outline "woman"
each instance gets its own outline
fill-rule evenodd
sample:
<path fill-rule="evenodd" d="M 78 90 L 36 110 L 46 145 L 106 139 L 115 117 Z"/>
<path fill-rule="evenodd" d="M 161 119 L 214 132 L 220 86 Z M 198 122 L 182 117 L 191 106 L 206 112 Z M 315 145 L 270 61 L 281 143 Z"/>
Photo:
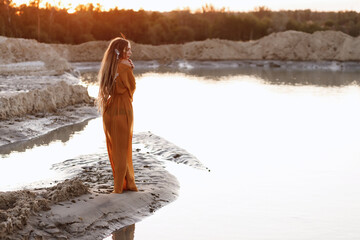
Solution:
<path fill-rule="evenodd" d="M 134 66 L 130 58 L 132 53 L 130 43 L 126 39 L 118 37 L 112 40 L 107 49 L 103 57 L 98 77 L 99 83 L 98 105 L 103 117 L 103 125 L 106 138 L 107 150 L 113 173 L 114 183 L 114 188 L 113 193 L 121 193 L 125 190 L 138 191 L 135 182 L 134 172 L 132 160 L 132 144 L 133 122 L 133 115 L 132 100 L 136 85 L 134 76 L 132 70 Z"/>

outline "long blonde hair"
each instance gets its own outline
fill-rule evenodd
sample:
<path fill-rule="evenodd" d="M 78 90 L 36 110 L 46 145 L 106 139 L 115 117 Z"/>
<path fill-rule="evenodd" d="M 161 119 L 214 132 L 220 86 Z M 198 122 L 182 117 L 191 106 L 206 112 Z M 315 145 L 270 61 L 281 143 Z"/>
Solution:
<path fill-rule="evenodd" d="M 125 38 L 117 37 L 111 41 L 107 49 L 104 54 L 99 72 L 98 74 L 99 90 L 97 101 L 98 108 L 101 113 L 105 111 L 106 104 L 110 96 L 113 91 L 118 61 L 124 58 L 125 53 L 129 44 L 129 43 Z"/>

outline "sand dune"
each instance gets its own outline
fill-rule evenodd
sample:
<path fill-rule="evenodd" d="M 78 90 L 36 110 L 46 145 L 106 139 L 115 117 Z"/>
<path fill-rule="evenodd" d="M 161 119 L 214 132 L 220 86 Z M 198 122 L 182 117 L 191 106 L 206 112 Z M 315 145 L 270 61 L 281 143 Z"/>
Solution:
<path fill-rule="evenodd" d="M 39 68 L 44 71 L 45 70 L 51 71 L 54 74 L 61 74 L 66 70 L 70 69 L 70 66 L 66 59 L 57 54 L 57 53 L 51 45 L 42 43 L 38 43 L 36 40 L 32 40 L 17 38 L 12 38 L 0 37 L 0 74 L 3 74 L 34 71 L 33 70 L 34 67 L 39 72 Z M 19 63 L 28 62 L 31 64 L 27 64 L 17 65 L 13 63 Z M 35 62 L 39 63 L 41 64 L 33 64 Z"/>
<path fill-rule="evenodd" d="M 331 31 L 317 32 L 311 34 L 293 31 L 285 31 L 287 32 L 275 33 L 256 41 L 242 42 L 215 39 L 188 43 L 180 45 L 154 46 L 135 44 L 133 58 L 141 60 L 146 59 L 169 60 L 185 59 L 190 60 L 263 60 L 285 60 L 308 61 L 328 60 L 345 61 L 360 61 L 360 37 L 354 38 L 340 32 Z"/>
<path fill-rule="evenodd" d="M 360 37 L 354 38 L 341 32 L 329 31 L 316 32 L 311 34 L 293 31 L 287 31 L 285 32 L 275 33 L 255 41 L 244 42 L 214 39 L 207 40 L 182 44 L 175 44 L 155 46 L 133 43 L 133 60 L 156 60 L 165 62 L 182 59 L 189 60 L 262 60 L 284 60 L 307 61 L 329 60 L 344 61 L 360 61 Z M 103 53 L 107 46 L 107 42 L 90 42 L 75 46 L 67 45 L 56 46 L 65 49 L 58 53 L 69 61 L 100 61 Z M 62 55 L 61 52 L 67 52 L 66 49 L 71 49 L 71 55 Z"/>
<path fill-rule="evenodd" d="M 180 44 L 174 44 L 155 46 L 133 43 L 133 60 L 157 60 L 161 62 L 167 62 L 181 59 L 190 60 L 261 60 L 265 59 L 270 60 L 286 60 L 309 61 L 327 60 L 346 61 L 360 61 L 360 38 L 355 38 L 340 32 L 331 31 L 315 32 L 314 34 L 292 31 L 285 31 L 287 32 L 275 33 L 258 40 L 246 42 L 233 41 L 216 39 Z M 69 45 L 52 45 L 60 55 L 69 61 L 100 61 L 108 43 L 108 42 L 99 41 L 95 42 L 90 42 L 75 46 Z"/>
<path fill-rule="evenodd" d="M 181 59 L 188 60 L 261 60 L 265 59 L 270 60 L 320 61 L 324 60 L 347 61 L 360 61 L 360 37 L 355 38 L 341 32 L 331 31 L 326 31 L 316 32 L 312 34 L 294 31 L 285 31 L 287 32 L 274 33 L 262 38 L 258 40 L 245 42 L 214 39 L 210 39 L 203 41 L 193 42 L 182 44 L 172 44 L 155 46 L 133 43 L 133 60 L 157 60 L 161 62 L 167 62 Z M 57 44 L 46 44 L 31 40 L 0 37 L 0 71 L 3 73 L 9 72 L 24 71 L 23 67 L 10 64 L 22 62 L 30 62 L 39 61 L 44 63 L 44 66 L 29 64 L 28 69 L 34 68 L 35 70 L 40 68 L 59 73 L 70 69 L 68 62 L 101 61 L 104 52 L 109 42 L 107 41 L 93 41 L 77 45 Z"/>
<path fill-rule="evenodd" d="M 57 53 L 60 56 L 70 62 L 84 62 L 101 61 L 104 53 L 109 43 L 108 41 L 92 41 L 90 42 L 89 42 L 77 45 L 61 44 L 50 44 L 49 47 L 53 48 Z"/>
<path fill-rule="evenodd" d="M 21 117 L 30 114 L 35 114 L 41 112 L 56 112 L 58 109 L 77 104 L 93 104 L 94 100 L 89 96 L 86 87 L 79 85 L 80 81 L 75 77 L 70 74 L 63 74 L 71 70 L 71 66 L 67 60 L 59 55 L 51 45 L 40 43 L 34 40 L 20 39 L 0 37 L 0 91 L 0 120 L 9 119 L 15 117 Z"/>

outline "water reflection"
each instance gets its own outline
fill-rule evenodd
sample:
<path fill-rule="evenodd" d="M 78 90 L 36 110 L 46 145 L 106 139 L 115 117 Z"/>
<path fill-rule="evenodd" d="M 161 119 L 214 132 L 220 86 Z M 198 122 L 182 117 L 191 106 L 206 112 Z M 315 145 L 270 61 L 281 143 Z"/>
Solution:
<path fill-rule="evenodd" d="M 287 68 L 271 62 L 265 68 L 264 66 L 265 62 L 250 62 L 223 61 L 219 62 L 206 63 L 198 62 L 191 62 L 195 67 L 186 67 L 180 68 L 170 65 L 161 65 L 156 68 L 150 68 L 146 67 L 146 62 L 142 62 L 138 68 L 135 68 L 134 72 L 137 77 L 150 72 L 163 73 L 182 73 L 186 75 L 205 79 L 210 78 L 213 80 L 223 81 L 232 76 L 252 76 L 262 80 L 269 84 L 280 85 L 309 85 L 329 87 L 344 86 L 354 84 L 360 85 L 360 79 L 358 78 L 360 70 L 360 65 L 356 68 L 349 68 L 343 67 L 341 71 L 337 70 L 321 69 L 307 69 L 302 69 L 306 67 L 293 68 L 298 64 L 312 64 L 310 63 L 293 63 Z M 86 71 L 81 74 L 82 81 L 88 84 L 95 84 L 97 81 L 97 72 Z M 320 64 L 322 63 L 313 63 L 313 65 Z"/>
<path fill-rule="evenodd" d="M 132 225 L 127 226 L 116 231 L 112 233 L 112 239 L 115 240 L 132 240 L 134 239 L 135 225 L 136 224 L 132 224 Z"/>
<path fill-rule="evenodd" d="M 266 81 L 266 82 L 270 84 L 289 85 L 310 85 L 328 87 L 339 87 L 354 84 L 360 85 L 360 80 L 358 77 L 359 74 L 354 72 L 342 72 L 320 71 L 291 71 L 271 69 L 272 70 L 263 70 L 252 73 L 249 72 L 244 74 L 251 74 Z"/>
<path fill-rule="evenodd" d="M 195 69 L 184 71 L 186 70 L 180 71 L 188 75 L 207 78 L 209 77 L 216 80 L 224 80 L 231 76 L 253 76 L 270 84 L 293 85 L 301 85 L 328 86 L 344 86 L 352 84 L 360 84 L 360 81 L 358 77 L 359 73 L 358 72 L 342 71 L 336 72 L 320 70 L 321 71 L 311 71 L 291 70 L 271 68 L 246 68 L 241 67 L 237 68 L 209 69 Z"/>

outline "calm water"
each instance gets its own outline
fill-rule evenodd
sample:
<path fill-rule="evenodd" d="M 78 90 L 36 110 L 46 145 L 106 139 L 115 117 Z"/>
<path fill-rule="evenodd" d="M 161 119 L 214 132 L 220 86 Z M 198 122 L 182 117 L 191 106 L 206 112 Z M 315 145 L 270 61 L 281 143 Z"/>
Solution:
<path fill-rule="evenodd" d="M 170 239 L 360 239 L 360 132 L 360 76 L 355 72 L 307 71 L 262 70 L 258 69 L 198 70 L 191 69 L 180 71 L 139 72 L 137 76 L 137 90 L 134 97 L 135 131 L 151 131 L 185 149 L 194 155 L 211 170 L 210 172 L 194 169 L 188 166 L 168 164 L 168 169 L 180 180 L 181 186 L 179 199 L 161 209 L 152 216 L 126 229 L 113 234 L 119 239 Z M 52 176 L 61 179 L 65 177 L 63 173 L 55 173 L 49 170 L 52 164 L 83 154 L 93 153 L 104 147 L 101 118 L 90 121 L 76 131 L 69 131 L 70 139 L 50 141 L 40 146 L 35 145 L 27 150 L 1 156 L 1 189 L 10 189 L 28 185 L 35 186 L 34 182 L 49 182 Z M 25 177 L 20 183 L 6 172 L 15 172 L 15 159 L 34 169 L 41 166 L 36 178 Z M 89 87 L 90 92 L 96 93 L 96 87 Z M 56 148 L 57 156 L 49 157 Z M 86 146 L 79 150 L 79 145 Z"/>

